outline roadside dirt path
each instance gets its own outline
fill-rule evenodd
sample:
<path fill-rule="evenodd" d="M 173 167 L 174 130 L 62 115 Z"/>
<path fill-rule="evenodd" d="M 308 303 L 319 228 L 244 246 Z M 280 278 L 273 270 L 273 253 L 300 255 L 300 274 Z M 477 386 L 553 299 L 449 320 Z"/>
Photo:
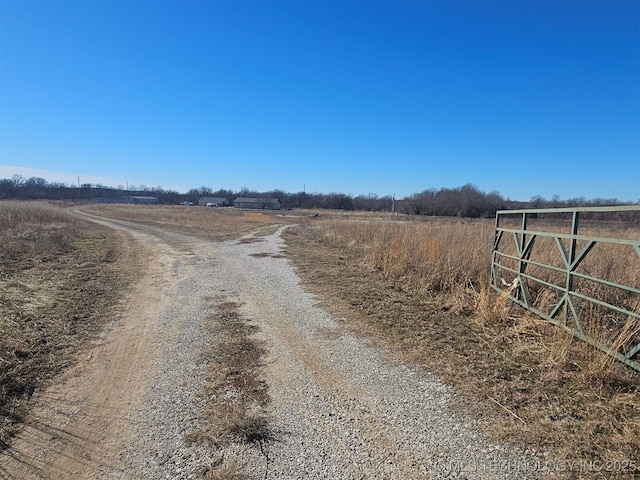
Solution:
<path fill-rule="evenodd" d="M 100 465 L 114 465 L 120 453 L 134 434 L 130 422 L 131 416 L 140 406 L 141 397 L 148 386 L 148 371 L 158 354 L 158 347 L 151 340 L 155 326 L 153 321 L 166 303 L 163 292 L 170 283 L 172 274 L 169 267 L 177 255 L 173 250 L 149 236 L 109 222 L 98 221 L 103 224 L 132 234 L 141 245 L 154 253 L 148 256 L 148 264 L 130 266 L 147 270 L 133 292 L 123 300 L 126 304 L 126 314 L 110 324 L 95 346 L 82 353 L 78 363 L 61 377 L 60 383 L 33 397 L 32 413 L 21 435 L 13 443 L 12 448 L 0 455 L 0 473 L 12 478 L 90 478 Z"/>
<path fill-rule="evenodd" d="M 11 448 L 0 455 L 0 474 L 9 478 L 77 479 L 102 478 L 198 478 L 198 472 L 216 461 L 205 447 L 186 443 L 185 435 L 197 428 L 202 399 L 196 396 L 205 376 L 200 354 L 206 345 L 205 323 L 211 321 L 212 298 L 240 303 L 243 316 L 258 327 L 268 353 L 263 372 L 271 399 L 269 418 L 274 440 L 263 445 L 234 444 L 226 448 L 223 462 L 242 465 L 250 478 L 416 479 L 421 478 L 532 478 L 539 460 L 515 449 L 486 440 L 478 423 L 455 412 L 451 406 L 454 393 L 428 372 L 404 364 L 342 329 L 338 321 L 316 306 L 315 299 L 303 290 L 293 269 L 282 253 L 281 230 L 267 237 L 246 237 L 242 240 L 215 243 L 153 227 L 100 218 L 78 211 L 76 215 L 131 234 L 148 253 L 147 271 L 128 296 L 125 312 L 61 379 L 60 384 L 33 396 L 32 418 Z"/>

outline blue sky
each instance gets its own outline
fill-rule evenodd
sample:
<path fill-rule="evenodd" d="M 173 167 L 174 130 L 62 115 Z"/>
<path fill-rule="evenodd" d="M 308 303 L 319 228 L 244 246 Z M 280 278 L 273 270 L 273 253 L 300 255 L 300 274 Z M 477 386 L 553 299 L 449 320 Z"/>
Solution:
<path fill-rule="evenodd" d="M 533 195 L 640 200 L 640 1 L 494 1 L 356 2 L 58 1 L 52 2 L 0 0 L 0 178 L 29 167 L 50 181 L 102 183 L 106 185 L 142 184 L 186 191 L 193 187 L 320 192 L 406 196 L 429 188 L 454 187 L 469 183 L 515 200 L 529 200 Z"/>

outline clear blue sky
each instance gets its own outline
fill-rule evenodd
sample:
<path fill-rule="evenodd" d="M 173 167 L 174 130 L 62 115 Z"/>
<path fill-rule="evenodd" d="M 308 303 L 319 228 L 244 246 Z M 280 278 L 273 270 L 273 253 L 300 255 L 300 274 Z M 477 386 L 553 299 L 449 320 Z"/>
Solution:
<path fill-rule="evenodd" d="M 39 169 L 59 181 L 53 172 L 64 172 L 69 183 L 105 179 L 107 185 L 143 184 L 185 191 L 194 187 L 321 192 L 406 196 L 429 188 L 454 187 L 469 183 L 515 200 L 529 200 L 533 195 L 640 200 L 640 2 L 636 1 L 456 1 L 370 2 L 44 1 L 0 1 L 1 35 L 0 176 L 6 178 L 17 167 Z"/>

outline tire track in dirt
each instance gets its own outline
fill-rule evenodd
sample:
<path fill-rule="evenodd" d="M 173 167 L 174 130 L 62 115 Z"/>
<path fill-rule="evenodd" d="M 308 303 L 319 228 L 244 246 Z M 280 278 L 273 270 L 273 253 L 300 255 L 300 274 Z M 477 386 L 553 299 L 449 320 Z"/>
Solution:
<path fill-rule="evenodd" d="M 104 220 L 76 211 L 75 215 L 132 234 L 141 247 L 154 252 L 147 259 L 147 265 L 131 265 L 132 268 L 143 268 L 147 271 L 131 292 L 127 295 L 125 313 L 119 320 L 112 323 L 94 347 L 84 353 L 77 363 L 60 377 L 60 381 L 32 399 L 31 413 L 22 432 L 13 442 L 11 448 L 0 455 L 0 473 L 8 478 L 90 478 L 100 466 L 108 465 L 118 470 L 118 461 L 123 449 L 131 440 L 135 433 L 132 429 L 132 414 L 138 409 L 147 385 L 148 373 L 160 353 L 159 346 L 150 341 L 158 313 L 166 304 L 164 292 L 173 279 L 172 264 L 177 253 L 167 245 L 148 235 L 131 231 L 130 227 Z"/>

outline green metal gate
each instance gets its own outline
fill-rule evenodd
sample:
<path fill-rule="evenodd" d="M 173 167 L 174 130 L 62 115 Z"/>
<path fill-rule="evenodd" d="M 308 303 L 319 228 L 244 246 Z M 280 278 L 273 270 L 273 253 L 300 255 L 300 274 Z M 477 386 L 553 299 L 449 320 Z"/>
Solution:
<path fill-rule="evenodd" d="M 640 206 L 621 207 L 591 207 L 567 209 L 540 209 L 506 210 L 497 212 L 493 247 L 491 275 L 493 288 L 516 303 L 639 371 L 640 333 Z"/>

